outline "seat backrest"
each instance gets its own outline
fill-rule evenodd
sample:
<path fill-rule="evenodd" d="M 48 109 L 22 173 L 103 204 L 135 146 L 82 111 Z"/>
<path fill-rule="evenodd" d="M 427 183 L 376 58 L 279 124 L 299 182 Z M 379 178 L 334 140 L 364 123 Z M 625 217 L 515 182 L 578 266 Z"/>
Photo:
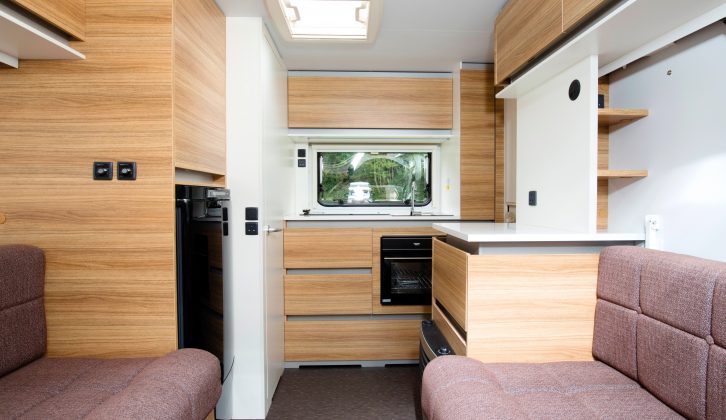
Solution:
<path fill-rule="evenodd" d="M 604 249 L 600 256 L 593 347 L 593 356 L 636 380 L 651 393 L 684 416 L 696 419 L 726 419 L 726 263 L 637 247 L 618 246 Z"/>
<path fill-rule="evenodd" d="M 42 356 L 46 350 L 46 327 L 43 301 L 45 264 L 43 252 L 36 247 L 21 245 L 0 246 L 0 377 Z"/>

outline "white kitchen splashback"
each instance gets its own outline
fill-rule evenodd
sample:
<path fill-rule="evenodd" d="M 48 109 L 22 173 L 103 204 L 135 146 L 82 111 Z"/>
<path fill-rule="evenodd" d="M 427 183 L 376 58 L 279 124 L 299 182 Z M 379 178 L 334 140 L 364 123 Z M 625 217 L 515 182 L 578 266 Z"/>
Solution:
<path fill-rule="evenodd" d="M 577 232 L 596 232 L 597 160 L 597 83 L 598 61 L 596 56 L 590 56 L 536 88 L 517 97 L 517 162 L 516 185 L 517 223 L 569 230 Z M 580 94 L 574 101 L 570 99 L 569 91 L 573 80 L 579 80 Z M 529 205 L 529 191 L 537 191 L 536 205 Z"/>

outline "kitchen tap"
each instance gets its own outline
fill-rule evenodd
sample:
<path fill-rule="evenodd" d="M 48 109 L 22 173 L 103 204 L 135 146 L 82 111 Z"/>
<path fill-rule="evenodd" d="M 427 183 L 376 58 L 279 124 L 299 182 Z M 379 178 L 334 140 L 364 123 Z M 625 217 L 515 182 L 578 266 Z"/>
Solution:
<path fill-rule="evenodd" d="M 413 180 L 411 186 L 411 205 L 410 216 L 414 216 L 421 215 L 421 212 L 419 212 L 415 211 L 415 199 L 416 185 L 415 180 Z"/>

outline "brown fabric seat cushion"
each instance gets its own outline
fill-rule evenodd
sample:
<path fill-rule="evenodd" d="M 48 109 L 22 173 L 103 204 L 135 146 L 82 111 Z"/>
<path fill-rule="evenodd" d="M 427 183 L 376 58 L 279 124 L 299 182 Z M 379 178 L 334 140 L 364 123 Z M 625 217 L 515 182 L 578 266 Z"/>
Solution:
<path fill-rule="evenodd" d="M 636 382 L 601 362 L 563 362 L 539 364 L 485 364 L 470 358 L 455 356 L 445 356 L 434 359 L 425 369 L 422 387 L 422 411 L 429 420 L 460 419 L 552 419 L 575 418 L 602 419 L 678 419 L 682 417 L 643 389 Z"/>
<path fill-rule="evenodd" d="M 0 376 L 12 371 L 42 356 L 46 349 L 46 329 L 43 303 L 44 281 L 44 266 L 45 262 L 43 252 L 38 248 L 22 245 L 0 245 Z"/>
<path fill-rule="evenodd" d="M 197 349 L 183 349 L 160 358 L 128 359 L 64 359 L 42 358 L 0 378 L 0 418 L 36 419 L 40 418 L 75 419 L 85 418 L 126 419 L 138 418 L 175 419 L 181 418 L 202 419 L 214 408 L 221 393 L 219 361 L 213 355 Z"/>

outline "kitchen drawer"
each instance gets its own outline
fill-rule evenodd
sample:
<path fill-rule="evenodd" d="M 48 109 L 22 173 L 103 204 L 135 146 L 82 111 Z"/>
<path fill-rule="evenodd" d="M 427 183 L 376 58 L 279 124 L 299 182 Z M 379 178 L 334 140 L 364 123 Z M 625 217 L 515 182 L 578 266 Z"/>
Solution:
<path fill-rule="evenodd" d="M 467 283 L 469 254 L 450 245 L 439 239 L 435 239 L 433 248 L 432 291 L 433 300 L 445 309 L 451 317 L 463 330 L 467 331 Z"/>
<path fill-rule="evenodd" d="M 285 324 L 285 361 L 317 361 L 326 360 L 330 361 L 365 360 L 418 360 L 419 348 L 420 319 L 412 319 L 400 320 L 384 319 L 380 320 L 288 320 Z"/>
<path fill-rule="evenodd" d="M 466 342 L 456 330 L 447 317 L 443 313 L 438 305 L 434 305 L 432 308 L 432 319 L 439 330 L 446 339 L 455 355 L 459 355 L 463 356 L 467 355 Z"/>
<path fill-rule="evenodd" d="M 371 299 L 371 275 L 285 275 L 285 315 L 328 315 L 371 314 L 372 310 Z"/>
<path fill-rule="evenodd" d="M 372 229 L 368 228 L 287 228 L 284 233 L 284 264 L 286 268 L 372 268 Z"/>

